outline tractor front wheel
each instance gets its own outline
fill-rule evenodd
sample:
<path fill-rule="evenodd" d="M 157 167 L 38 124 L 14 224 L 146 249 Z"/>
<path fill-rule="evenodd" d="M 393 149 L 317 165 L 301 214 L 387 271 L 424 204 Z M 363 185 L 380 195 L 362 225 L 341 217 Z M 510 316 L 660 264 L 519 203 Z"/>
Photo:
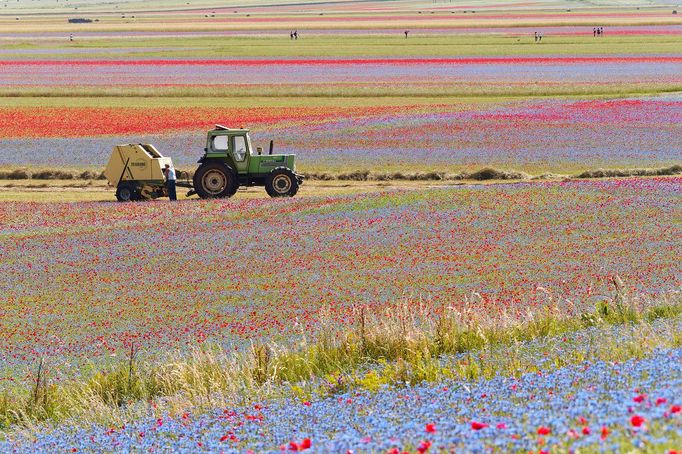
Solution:
<path fill-rule="evenodd" d="M 220 162 L 209 162 L 200 166 L 195 173 L 193 180 L 194 189 L 200 198 L 221 198 L 230 197 L 236 193 L 238 186 L 237 178 L 233 170 L 225 164 Z"/>
<path fill-rule="evenodd" d="M 129 184 L 125 183 L 121 183 L 117 188 L 116 193 L 116 197 L 119 202 L 124 202 L 135 201 L 140 199 L 136 189 L 134 185 Z"/>
<path fill-rule="evenodd" d="M 280 167 L 272 170 L 266 179 L 265 185 L 266 193 L 272 197 L 292 197 L 297 193 L 299 186 L 296 176 L 291 170 L 285 167 Z"/>

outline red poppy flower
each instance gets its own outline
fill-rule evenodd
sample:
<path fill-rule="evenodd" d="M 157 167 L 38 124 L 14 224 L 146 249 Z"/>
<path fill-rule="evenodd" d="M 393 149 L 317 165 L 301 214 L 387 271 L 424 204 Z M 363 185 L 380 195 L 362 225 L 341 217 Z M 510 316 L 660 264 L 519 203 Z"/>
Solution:
<path fill-rule="evenodd" d="M 586 426 L 582 428 L 582 434 L 585 435 L 590 435 L 591 433 L 591 429 L 587 426 Z"/>
<path fill-rule="evenodd" d="M 425 431 L 428 433 L 434 433 L 437 431 L 436 428 L 435 424 L 431 423 L 427 423 L 425 427 Z"/>
<path fill-rule="evenodd" d="M 471 424 L 471 428 L 474 430 L 480 430 L 489 427 L 489 425 L 488 424 L 474 421 Z"/>
<path fill-rule="evenodd" d="M 609 429 L 605 426 L 602 426 L 601 431 L 601 440 L 605 440 L 608 436 L 610 433 Z"/>
<path fill-rule="evenodd" d="M 641 427 L 644 422 L 645 422 L 645 418 L 639 415 L 633 415 L 631 418 L 631 422 L 632 426 L 637 427 Z"/>
<path fill-rule="evenodd" d="M 417 452 L 421 454 L 422 454 L 428 451 L 432 444 L 430 441 L 426 440 L 425 440 L 421 442 L 417 449 Z"/>
<path fill-rule="evenodd" d="M 646 399 L 647 395 L 645 394 L 641 394 L 633 398 L 633 401 L 637 403 L 641 403 Z"/>
<path fill-rule="evenodd" d="M 537 434 L 542 435 L 547 435 L 551 433 L 551 429 L 547 427 L 543 426 L 540 426 L 537 430 Z"/>
<path fill-rule="evenodd" d="M 670 413 L 675 414 L 680 413 L 681 410 L 682 412 L 682 407 L 679 405 L 672 405 L 670 409 Z"/>
<path fill-rule="evenodd" d="M 306 439 L 303 439 L 300 445 L 300 450 L 310 449 L 312 444 L 310 439 L 308 438 L 304 438 Z"/>

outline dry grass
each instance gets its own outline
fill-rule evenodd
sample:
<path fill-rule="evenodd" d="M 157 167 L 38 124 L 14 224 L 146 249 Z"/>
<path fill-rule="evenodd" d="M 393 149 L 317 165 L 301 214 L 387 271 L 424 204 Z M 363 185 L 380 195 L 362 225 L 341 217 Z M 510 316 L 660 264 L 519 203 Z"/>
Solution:
<path fill-rule="evenodd" d="M 324 387 L 323 393 L 332 394 L 354 387 L 374 388 L 386 384 L 439 380 L 443 378 L 477 379 L 498 374 L 517 374 L 534 366 L 530 363 L 520 368 L 521 358 L 506 359 L 505 351 L 522 341 L 551 336 L 560 336 L 588 327 L 621 324 L 641 325 L 644 331 L 650 321 L 662 318 L 675 318 L 682 314 L 682 303 L 679 292 L 654 300 L 631 297 L 623 293 L 623 284 L 616 279 L 614 295 L 599 302 L 593 310 L 576 317 L 567 317 L 562 310 L 562 302 L 549 299 L 545 310 L 520 317 L 486 318 L 476 308 L 478 304 L 473 294 L 470 309 L 439 308 L 426 301 L 415 304 L 398 303 L 377 313 L 365 306 L 357 306 L 355 313 L 355 327 L 340 329 L 324 311 L 320 313 L 320 329 L 315 336 L 302 332 L 294 344 L 253 344 L 250 349 L 237 353 L 214 347 L 206 347 L 153 364 L 138 360 L 135 346 L 131 344 L 129 356 L 118 365 L 71 382 L 57 384 L 49 382 L 49 364 L 41 362 L 35 367 L 41 371 L 34 380 L 25 386 L 6 391 L 0 402 L 0 429 L 32 428 L 44 422 L 86 424 L 121 424 L 124 420 L 149 415 L 150 411 L 173 415 L 189 408 L 208 411 L 231 402 L 259 401 L 299 392 L 310 383 L 329 380 L 337 385 Z M 464 366 L 457 364 L 448 369 L 440 362 L 444 355 L 498 350 L 503 360 L 485 354 Z M 633 351 L 611 343 L 598 355 L 621 361 Z M 642 354 L 665 341 L 657 338 L 646 344 L 634 338 Z M 666 336 L 665 345 L 680 341 Z M 149 409 L 152 401 L 156 410 Z"/>
<path fill-rule="evenodd" d="M 89 170 L 79 171 L 56 169 L 39 169 L 35 170 L 27 169 L 15 169 L 13 170 L 0 170 L 0 180 L 104 180 L 105 178 L 102 172 L 97 172 Z"/>
<path fill-rule="evenodd" d="M 620 177 L 643 176 L 670 176 L 682 174 L 682 165 L 673 165 L 673 166 L 662 168 L 651 168 L 629 169 L 603 169 L 589 170 L 576 175 L 576 178 L 588 179 L 589 178 L 607 178 Z"/>
<path fill-rule="evenodd" d="M 644 176 L 666 176 L 682 174 L 682 165 L 674 165 L 669 167 L 661 168 L 627 169 L 612 169 L 608 170 L 600 169 L 585 171 L 575 175 L 570 175 L 550 173 L 544 173 L 533 176 L 525 172 L 508 169 L 485 168 L 471 172 L 465 171 L 458 173 L 450 173 L 435 171 L 406 172 L 402 171 L 388 172 L 379 172 L 367 170 L 359 170 L 338 173 L 324 172 L 310 172 L 305 174 L 309 180 L 330 181 L 334 180 L 349 181 L 459 181 L 463 180 L 476 181 L 540 180 L 560 179 L 569 178 L 598 178 Z"/>
<path fill-rule="evenodd" d="M 534 179 L 559 179 L 569 177 L 568 175 L 545 173 L 534 176 L 525 172 L 508 169 L 499 169 L 487 167 L 474 171 L 465 171 L 457 173 L 449 173 L 438 171 L 422 171 L 410 172 L 404 171 L 382 172 L 365 169 L 341 172 L 306 172 L 306 179 L 316 181 L 404 181 L 453 181 L 462 180 L 485 181 L 527 180 Z M 26 169 L 12 169 L 8 170 L 0 170 L 0 180 L 105 180 L 104 175 L 100 172 L 89 170 L 40 169 L 36 170 Z M 635 176 L 666 176 L 682 174 L 682 165 L 675 165 L 663 168 L 607 169 L 598 169 L 585 171 L 570 177 L 583 179 L 592 178 L 628 177 Z M 192 178 L 194 171 L 190 170 L 181 172 Z"/>
<path fill-rule="evenodd" d="M 486 168 L 471 172 L 449 173 L 430 171 L 407 172 L 403 171 L 383 172 L 360 170 L 336 173 L 322 171 L 306 172 L 306 181 L 299 191 L 299 196 L 334 196 L 391 190 L 421 190 L 433 186 L 463 184 L 494 184 L 499 182 L 543 180 L 564 180 L 568 178 L 595 178 L 674 175 L 682 174 L 682 166 L 675 165 L 670 167 L 655 169 L 599 170 L 585 172 L 572 176 L 563 174 L 545 173 L 533 176 L 524 172 Z M 49 202 L 110 201 L 114 200 L 113 189 L 106 185 L 99 172 L 90 170 L 49 170 L 8 169 L 0 172 L 0 201 L 31 202 Z M 262 187 L 240 188 L 237 197 L 254 198 L 266 197 Z M 184 191 L 179 191 L 179 198 L 184 200 Z"/>

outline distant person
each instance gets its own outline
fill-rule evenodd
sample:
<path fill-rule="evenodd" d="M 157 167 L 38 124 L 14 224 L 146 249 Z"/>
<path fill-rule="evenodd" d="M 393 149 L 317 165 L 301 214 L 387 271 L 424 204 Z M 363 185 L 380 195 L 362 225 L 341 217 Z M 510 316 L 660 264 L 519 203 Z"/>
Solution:
<path fill-rule="evenodd" d="M 176 186 L 176 173 L 174 168 L 170 166 L 170 163 L 165 165 L 164 173 L 166 180 L 166 184 L 168 192 L 168 196 L 170 201 L 177 201 Z"/>
<path fill-rule="evenodd" d="M 538 42 L 541 42 L 543 37 L 543 32 L 539 32 L 538 35 Z"/>
<path fill-rule="evenodd" d="M 604 34 L 604 32 L 603 27 L 600 27 L 600 36 L 603 36 Z"/>
<path fill-rule="evenodd" d="M 73 42 L 73 33 L 71 33 L 69 37 L 70 42 Z"/>
<path fill-rule="evenodd" d="M 597 28 L 595 28 L 597 27 L 593 28 L 593 37 L 596 37 L 597 32 Z"/>
<path fill-rule="evenodd" d="M 294 38 L 294 33 L 292 30 L 290 33 L 290 39 L 293 40 Z"/>
<path fill-rule="evenodd" d="M 404 32 L 406 40 L 408 37 L 409 30 L 405 30 Z"/>
<path fill-rule="evenodd" d="M 294 34 L 294 39 L 297 40 L 298 38 L 298 34 L 297 29 L 295 32 L 294 30 L 293 36 Z"/>
<path fill-rule="evenodd" d="M 538 33 L 536 32 L 534 32 L 534 41 L 537 42 L 538 40 Z"/>

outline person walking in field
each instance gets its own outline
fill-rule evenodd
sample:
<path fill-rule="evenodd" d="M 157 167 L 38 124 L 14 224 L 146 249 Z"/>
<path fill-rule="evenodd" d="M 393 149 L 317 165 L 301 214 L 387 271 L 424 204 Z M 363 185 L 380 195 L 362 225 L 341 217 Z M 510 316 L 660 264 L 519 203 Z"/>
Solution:
<path fill-rule="evenodd" d="M 593 37 L 596 37 L 597 32 L 597 28 L 593 28 Z"/>
<path fill-rule="evenodd" d="M 404 32 L 406 40 L 408 37 L 409 30 L 405 30 Z"/>
<path fill-rule="evenodd" d="M 290 33 L 290 39 L 293 40 L 294 38 L 294 33 L 292 30 Z"/>
<path fill-rule="evenodd" d="M 538 40 L 538 33 L 536 32 L 534 32 L 534 41 L 537 42 Z"/>
<path fill-rule="evenodd" d="M 164 174 L 166 178 L 166 184 L 168 192 L 168 196 L 170 201 L 177 201 L 176 186 L 176 173 L 174 168 L 169 165 L 171 164 L 165 164 Z"/>

